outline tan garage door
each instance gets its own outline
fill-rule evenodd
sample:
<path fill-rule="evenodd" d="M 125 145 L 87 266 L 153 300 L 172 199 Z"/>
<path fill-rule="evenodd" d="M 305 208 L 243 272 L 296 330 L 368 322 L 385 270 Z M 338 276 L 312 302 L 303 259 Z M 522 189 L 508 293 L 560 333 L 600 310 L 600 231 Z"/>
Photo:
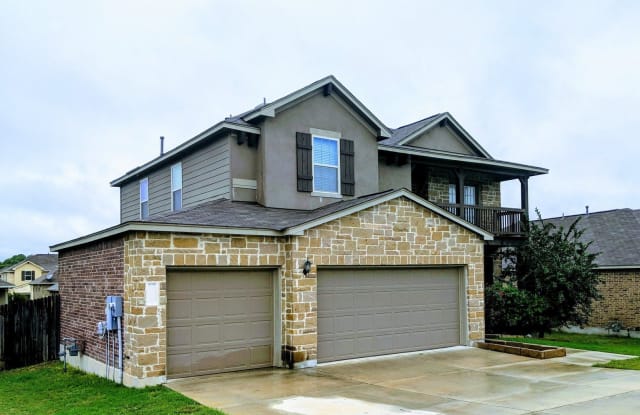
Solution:
<path fill-rule="evenodd" d="M 318 361 L 323 362 L 362 357 L 446 347 L 460 344 L 460 305 L 459 268 L 431 269 L 379 268 L 375 269 L 320 269 L 318 275 Z"/>
<path fill-rule="evenodd" d="M 255 271 L 244 271 L 170 272 L 167 279 L 167 376 L 173 378 L 272 366 L 273 354 L 273 285 L 272 272 L 263 270 Z"/>

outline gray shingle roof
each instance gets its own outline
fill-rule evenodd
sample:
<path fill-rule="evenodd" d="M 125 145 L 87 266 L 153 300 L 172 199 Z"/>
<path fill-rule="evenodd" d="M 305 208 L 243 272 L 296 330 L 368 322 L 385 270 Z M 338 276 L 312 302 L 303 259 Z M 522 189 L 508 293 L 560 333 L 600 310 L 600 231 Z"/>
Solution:
<path fill-rule="evenodd" d="M 3 280 L 0 280 L 0 289 L 6 289 L 15 287 L 16 286 Z"/>
<path fill-rule="evenodd" d="M 58 258 L 58 254 L 33 254 L 35 255 L 30 255 L 24 260 L 16 264 L 3 268 L 0 272 L 12 271 L 16 267 L 26 262 L 31 262 L 38 265 L 44 269 L 48 271 L 53 271 L 57 270 Z"/>
<path fill-rule="evenodd" d="M 583 242 L 593 241 L 589 251 L 594 253 L 601 252 L 594 262 L 601 267 L 640 266 L 640 210 L 634 210 L 626 208 L 586 214 L 566 216 L 562 218 L 556 218 L 544 219 L 544 222 L 550 222 L 557 226 L 561 226 L 566 229 L 579 217 L 581 218 L 578 227 L 585 230 L 582 237 Z"/>
<path fill-rule="evenodd" d="M 198 225 L 222 227 L 264 229 L 278 231 L 303 224 L 360 204 L 394 191 L 388 191 L 337 202 L 312 210 L 302 210 L 271 208 L 265 207 L 255 203 L 231 201 L 227 199 L 221 199 L 203 203 L 194 207 L 171 213 L 154 216 L 145 221 L 157 223 L 189 225 Z"/>
<path fill-rule="evenodd" d="M 416 131 L 422 128 L 427 125 L 442 114 L 439 113 L 417 121 L 397 128 L 392 130 L 392 136 L 389 138 L 380 141 L 380 144 L 391 145 L 395 145 Z"/>
<path fill-rule="evenodd" d="M 31 285 L 49 285 L 53 284 L 57 282 L 58 271 L 57 270 L 55 271 L 49 272 L 30 282 Z"/>

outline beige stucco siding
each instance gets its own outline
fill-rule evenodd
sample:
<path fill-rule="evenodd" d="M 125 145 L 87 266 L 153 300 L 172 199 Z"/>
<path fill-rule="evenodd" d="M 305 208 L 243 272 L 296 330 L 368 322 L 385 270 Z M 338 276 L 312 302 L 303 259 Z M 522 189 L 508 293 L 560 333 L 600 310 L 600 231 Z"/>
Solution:
<path fill-rule="evenodd" d="M 341 133 L 341 138 L 353 140 L 355 148 L 355 197 L 378 192 L 377 146 L 376 135 L 358 116 L 348 111 L 340 98 L 332 95 L 326 97 L 319 92 L 304 101 L 280 113 L 274 118 L 267 118 L 261 126 L 262 132 L 260 140 L 258 156 L 259 180 L 257 200 L 265 206 L 295 209 L 311 209 L 336 201 L 336 199 L 315 197 L 307 193 L 297 191 L 296 151 L 296 132 L 310 133 L 312 128 Z"/>
<path fill-rule="evenodd" d="M 455 134 L 447 127 L 435 127 L 426 132 L 407 143 L 405 145 L 416 147 L 425 148 L 462 154 L 469 155 L 477 155 L 471 147 L 463 141 L 460 137 Z"/>

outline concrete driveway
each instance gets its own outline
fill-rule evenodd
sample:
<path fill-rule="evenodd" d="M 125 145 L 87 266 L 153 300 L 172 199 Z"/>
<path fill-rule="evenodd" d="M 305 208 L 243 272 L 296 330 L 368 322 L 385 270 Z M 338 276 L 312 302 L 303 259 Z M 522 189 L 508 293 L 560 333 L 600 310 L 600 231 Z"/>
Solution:
<path fill-rule="evenodd" d="M 547 360 L 538 360 L 473 348 L 456 347 L 440 350 L 328 364 L 304 370 L 270 369 L 231 373 L 170 381 L 167 386 L 203 404 L 220 409 L 231 415 L 256 414 L 297 414 L 302 415 L 353 414 L 381 415 L 385 414 L 421 415 L 444 414 L 525 414 L 554 415 L 577 414 L 640 414 L 640 372 L 597 368 L 591 364 L 628 357 L 614 354 L 571 350 L 566 357 Z"/>

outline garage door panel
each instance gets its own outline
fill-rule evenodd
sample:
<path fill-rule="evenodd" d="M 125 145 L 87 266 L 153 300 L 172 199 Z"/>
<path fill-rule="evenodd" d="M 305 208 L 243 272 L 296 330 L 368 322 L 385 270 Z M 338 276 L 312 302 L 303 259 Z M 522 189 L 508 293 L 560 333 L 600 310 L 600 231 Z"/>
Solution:
<path fill-rule="evenodd" d="M 318 361 L 328 361 L 418 350 L 456 345 L 460 344 L 459 270 L 455 268 L 435 269 L 346 269 L 320 270 L 318 277 Z"/>
<path fill-rule="evenodd" d="M 167 375 L 171 378 L 206 374 L 271 366 L 273 358 L 273 280 L 271 271 L 245 271 L 173 272 L 167 276 Z"/>

